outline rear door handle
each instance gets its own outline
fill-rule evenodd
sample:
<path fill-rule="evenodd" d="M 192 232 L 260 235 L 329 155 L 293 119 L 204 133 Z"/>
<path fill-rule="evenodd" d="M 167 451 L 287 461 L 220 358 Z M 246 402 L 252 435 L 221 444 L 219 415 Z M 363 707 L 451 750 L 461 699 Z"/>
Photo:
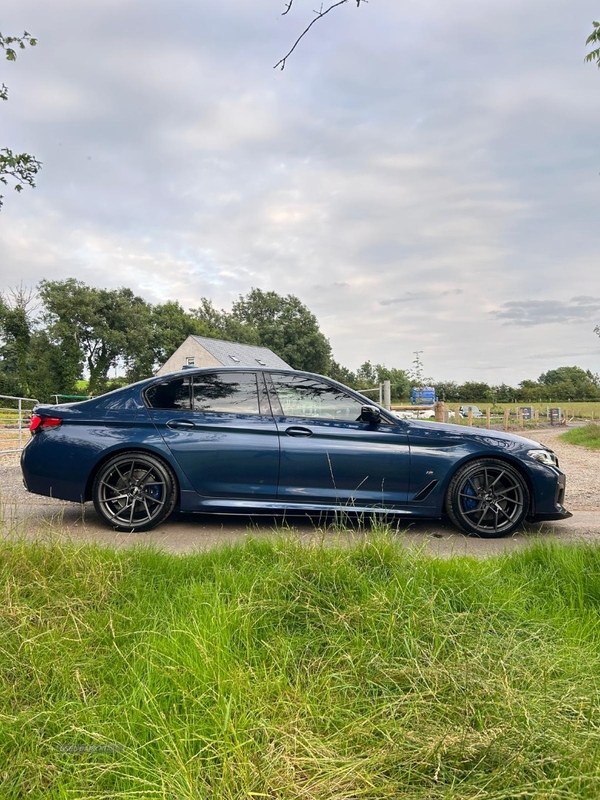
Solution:
<path fill-rule="evenodd" d="M 185 420 L 173 419 L 175 420 L 170 420 L 165 424 L 171 429 L 192 429 L 196 427 L 195 423 L 189 420 Z"/>
<path fill-rule="evenodd" d="M 294 426 L 286 429 L 285 431 L 286 435 L 294 437 L 308 437 L 313 435 L 313 431 L 307 428 Z"/>

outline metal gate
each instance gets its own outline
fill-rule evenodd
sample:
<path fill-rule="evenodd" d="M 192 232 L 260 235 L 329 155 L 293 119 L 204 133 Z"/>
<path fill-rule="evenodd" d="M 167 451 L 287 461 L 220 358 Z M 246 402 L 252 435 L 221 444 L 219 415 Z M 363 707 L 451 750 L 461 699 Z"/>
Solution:
<path fill-rule="evenodd" d="M 37 399 L 0 395 L 0 454 L 16 453 L 22 450 L 29 437 L 28 429 L 33 407 L 39 402 Z"/>

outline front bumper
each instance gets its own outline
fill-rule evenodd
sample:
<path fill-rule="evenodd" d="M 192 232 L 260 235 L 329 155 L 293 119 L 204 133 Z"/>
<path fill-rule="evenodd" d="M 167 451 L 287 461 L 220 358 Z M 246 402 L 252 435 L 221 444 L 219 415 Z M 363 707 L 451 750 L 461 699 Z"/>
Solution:
<path fill-rule="evenodd" d="M 528 519 L 532 522 L 539 522 L 557 520 L 561 520 L 569 518 L 574 515 L 562 506 L 554 512 L 542 513 L 538 513 L 529 518 Z"/>
<path fill-rule="evenodd" d="M 574 515 L 564 508 L 563 504 L 565 495 L 566 483 L 566 477 L 562 472 L 557 477 L 553 508 L 538 510 L 528 518 L 529 521 L 538 522 L 567 519 Z"/>

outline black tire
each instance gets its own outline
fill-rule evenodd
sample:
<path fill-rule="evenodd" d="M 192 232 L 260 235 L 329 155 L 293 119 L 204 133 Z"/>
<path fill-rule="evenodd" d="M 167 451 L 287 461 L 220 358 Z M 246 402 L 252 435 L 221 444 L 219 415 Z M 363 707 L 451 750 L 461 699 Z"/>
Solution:
<path fill-rule="evenodd" d="M 120 531 L 137 532 L 150 530 L 165 520 L 174 509 L 177 498 L 177 482 L 172 470 L 164 462 L 150 454 L 137 452 L 123 452 L 107 461 L 98 472 L 94 481 L 92 493 L 94 506 L 100 517 L 112 528 Z"/>
<path fill-rule="evenodd" d="M 509 535 L 519 528 L 528 513 L 530 498 L 526 482 L 520 472 L 508 463 L 498 459 L 482 458 L 466 464 L 457 471 L 450 482 L 446 496 L 445 509 L 452 522 L 465 533 L 484 538 L 497 538 Z"/>

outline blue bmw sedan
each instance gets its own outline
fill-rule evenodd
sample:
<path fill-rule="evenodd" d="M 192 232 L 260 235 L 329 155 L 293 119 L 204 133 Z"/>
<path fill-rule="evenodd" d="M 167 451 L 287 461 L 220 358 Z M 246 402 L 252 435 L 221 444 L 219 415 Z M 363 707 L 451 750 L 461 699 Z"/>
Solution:
<path fill-rule="evenodd" d="M 408 519 L 447 517 L 464 532 L 484 538 L 511 535 L 525 521 L 561 520 L 572 515 L 563 506 L 566 479 L 553 452 L 539 443 L 516 435 L 449 424 L 400 419 L 329 377 L 289 370 L 221 367 L 187 370 L 146 380 L 80 403 L 36 406 L 30 428 L 32 435 L 20 458 L 25 484 L 30 492 L 81 503 L 92 500 L 99 516 L 116 531 L 147 531 L 164 521 L 176 509 L 187 512 L 322 512 L 383 513 Z"/>

